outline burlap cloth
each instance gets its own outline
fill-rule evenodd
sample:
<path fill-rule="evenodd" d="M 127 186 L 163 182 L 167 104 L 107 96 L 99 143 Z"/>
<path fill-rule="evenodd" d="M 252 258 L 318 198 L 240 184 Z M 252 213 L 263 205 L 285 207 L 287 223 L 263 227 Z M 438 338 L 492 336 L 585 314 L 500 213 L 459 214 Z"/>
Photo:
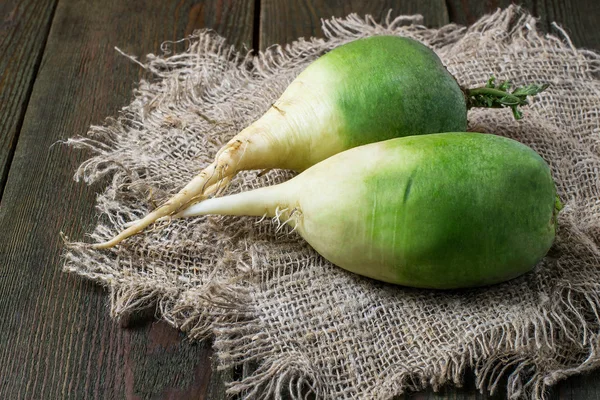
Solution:
<path fill-rule="evenodd" d="M 143 215 L 176 191 L 212 159 L 220 146 L 263 113 L 306 65 L 326 51 L 356 38 L 380 34 L 394 34 L 413 37 L 432 47 L 463 86 L 482 85 L 491 74 L 515 83 L 550 82 L 551 86 L 526 110 L 523 121 L 514 121 L 510 110 L 472 110 L 469 115 L 469 129 L 509 136 L 535 148 L 551 166 L 564 207 L 555 246 L 533 272 L 505 284 L 476 290 L 454 291 L 417 290 L 379 283 L 347 272 L 329 264 L 296 235 L 267 220 L 258 222 L 256 218 L 208 217 L 178 221 L 137 236 L 108 251 L 95 251 L 76 243 L 67 244 L 65 269 L 105 285 L 111 292 L 111 314 L 115 317 L 156 306 L 158 316 L 197 339 L 211 337 L 222 369 L 249 362 L 257 367 L 249 376 L 228 386 L 229 392 L 251 397 L 299 396 L 312 392 L 323 398 L 386 398 L 403 392 L 451 383 L 460 385 L 464 371 L 474 369 L 477 388 L 493 392 L 503 376 L 509 397 L 541 397 L 549 386 L 566 377 L 597 367 L 600 326 L 599 180 L 600 164 L 600 55 L 575 48 L 560 27 L 554 26 L 558 37 L 538 32 L 534 18 L 515 6 L 483 18 L 469 28 L 453 25 L 427 30 L 417 16 L 376 21 L 354 15 L 322 22 L 327 39 L 300 40 L 286 47 L 272 47 L 255 58 L 235 51 L 216 35 L 205 31 L 188 38 L 188 50 L 178 54 L 149 55 L 142 65 L 154 74 L 152 82 L 141 81 L 132 101 L 116 119 L 91 128 L 87 136 L 70 140 L 71 144 L 92 149 L 96 154 L 81 166 L 75 177 L 89 183 L 104 179 L 108 186 L 96 198 L 100 221 L 88 241 L 103 241 L 122 229 L 123 224 Z M 256 171 L 239 174 L 228 193 L 280 182 L 293 176 L 290 172 L 272 171 L 262 177 Z"/>

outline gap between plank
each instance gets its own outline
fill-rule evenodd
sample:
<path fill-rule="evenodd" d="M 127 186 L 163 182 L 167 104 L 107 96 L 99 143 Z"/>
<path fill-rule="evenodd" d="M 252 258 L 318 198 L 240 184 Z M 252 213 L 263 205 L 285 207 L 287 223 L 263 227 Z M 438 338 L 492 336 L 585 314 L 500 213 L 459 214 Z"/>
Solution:
<path fill-rule="evenodd" d="M 451 23 L 455 21 L 455 19 L 456 15 L 453 13 L 451 5 L 451 0 L 446 0 L 444 1 L 444 5 L 445 5 L 448 17 L 448 23 Z"/>
<path fill-rule="evenodd" d="M 2 200 L 12 163 L 14 157 L 18 142 L 24 122 L 25 117 L 31 98 L 32 93 L 46 48 L 51 28 L 54 22 L 56 11 L 59 0 L 54 3 L 50 16 L 50 22 L 47 26 L 40 52 L 37 56 L 33 66 L 33 73 L 31 81 L 25 92 L 25 97 L 22 109 L 19 111 L 20 115 L 18 116 L 14 138 L 8 152 L 5 171 L 1 177 L 0 175 L 0 205 L 2 204 Z"/>
<path fill-rule="evenodd" d="M 253 31 L 252 42 L 252 46 L 255 54 L 260 51 L 260 34 L 261 12 L 261 0 L 255 0 L 254 7 Z"/>

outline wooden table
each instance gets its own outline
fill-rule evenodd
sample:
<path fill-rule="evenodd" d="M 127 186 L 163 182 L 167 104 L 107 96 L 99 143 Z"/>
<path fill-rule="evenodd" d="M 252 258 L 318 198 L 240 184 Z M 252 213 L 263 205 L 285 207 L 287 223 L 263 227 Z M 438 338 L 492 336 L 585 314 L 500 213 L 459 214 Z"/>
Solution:
<path fill-rule="evenodd" d="M 116 45 L 129 54 L 159 53 L 161 41 L 179 39 L 199 28 L 211 27 L 237 45 L 260 50 L 273 43 L 286 43 L 300 36 L 322 35 L 319 18 L 357 13 L 383 17 L 391 7 L 395 15 L 421 13 L 427 26 L 438 26 L 451 22 L 470 24 L 483 14 L 508 5 L 508 0 L 445 0 L 177 0 L 1 0 L 0 11 L 0 399 L 114 399 L 174 399 L 225 398 L 225 382 L 242 374 L 242 370 L 216 372 L 209 343 L 193 343 L 164 323 L 146 319 L 129 321 L 126 328 L 109 318 L 106 291 L 91 283 L 61 272 L 61 230 L 70 237 L 82 238 L 95 224 L 94 198 L 99 187 L 75 183 L 72 179 L 76 167 L 90 154 L 53 143 L 85 132 L 90 124 L 99 124 L 129 102 L 135 83 L 146 76 L 145 71 L 113 50 Z M 557 21 L 564 26 L 577 46 L 600 50 L 600 4 L 595 0 L 527 0 L 522 3 L 540 18 L 541 27 L 550 31 L 550 22 Z M 556 386 L 550 398 L 579 399 L 600 398 L 600 371 L 590 375 L 571 378 Z M 482 398 L 469 383 L 465 389 L 409 394 L 406 398 Z"/>

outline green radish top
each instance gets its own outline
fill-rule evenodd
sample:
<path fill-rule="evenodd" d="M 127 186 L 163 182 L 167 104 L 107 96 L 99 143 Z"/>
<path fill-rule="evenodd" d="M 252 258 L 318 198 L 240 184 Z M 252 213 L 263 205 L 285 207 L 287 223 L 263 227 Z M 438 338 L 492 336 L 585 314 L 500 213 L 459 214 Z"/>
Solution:
<path fill-rule="evenodd" d="M 546 89 L 547 85 L 532 84 L 509 91 L 511 84 L 505 81 L 496 86 L 493 76 L 482 88 L 463 89 L 445 67 L 435 52 L 416 40 L 398 36 L 374 36 L 353 41 L 336 48 L 313 62 L 295 79 L 267 113 L 248 128 L 247 137 L 265 136 L 274 149 L 271 153 L 259 155 L 253 167 L 266 168 L 265 163 L 276 164 L 280 167 L 301 171 L 337 153 L 358 146 L 399 137 L 442 132 L 467 131 L 467 110 L 472 107 L 511 108 L 517 119 L 521 117 L 519 107 L 528 104 L 526 99 Z"/>
<path fill-rule="evenodd" d="M 433 51 L 419 42 L 409 38 L 394 36 L 376 36 L 348 43 L 323 56 L 307 69 L 308 74 L 311 68 L 325 68 L 331 72 L 336 88 L 334 99 L 343 120 L 339 133 L 347 148 L 398 137 L 399 132 L 404 136 L 419 134 L 467 130 L 467 111 L 464 95 L 456 81 Z"/>
<path fill-rule="evenodd" d="M 270 111 L 253 127 L 256 132 L 272 131 L 289 132 L 286 137 L 299 142 L 285 143 L 282 147 L 281 162 L 291 169 L 302 170 L 332 155 L 344 150 L 361 145 L 403 136 L 452 131 L 464 131 L 467 127 L 467 109 L 463 92 L 454 78 L 446 69 L 436 54 L 426 46 L 412 39 L 398 36 L 375 36 L 354 41 L 341 46 L 324 55 L 308 66 L 288 88 Z M 285 152 L 286 148 L 309 149 L 302 152 Z M 269 136 L 277 139 L 277 132 Z"/>

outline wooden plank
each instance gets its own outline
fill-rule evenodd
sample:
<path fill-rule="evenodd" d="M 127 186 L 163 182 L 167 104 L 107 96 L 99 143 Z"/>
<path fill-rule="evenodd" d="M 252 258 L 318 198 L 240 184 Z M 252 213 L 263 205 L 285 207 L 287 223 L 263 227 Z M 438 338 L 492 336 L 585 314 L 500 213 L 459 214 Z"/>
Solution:
<path fill-rule="evenodd" d="M 57 0 L 7 0 L 0 3 L 0 201 L 3 191 L 25 111 L 50 27 Z"/>
<path fill-rule="evenodd" d="M 262 0 L 260 8 L 260 48 L 264 49 L 272 44 L 283 44 L 290 43 L 300 37 L 308 38 L 312 36 L 323 37 L 323 33 L 321 29 L 321 18 L 343 17 L 351 13 L 356 13 L 361 16 L 369 14 L 379 21 L 384 19 L 391 8 L 393 16 L 419 14 L 423 15 L 425 26 L 440 26 L 448 22 L 448 15 L 444 0 L 413 0 L 409 1 L 397 0 L 370 1 L 356 0 L 290 0 L 286 1 L 274 0 Z"/>
<path fill-rule="evenodd" d="M 564 28 L 576 46 L 598 50 L 600 49 L 600 32 L 597 28 L 600 21 L 600 2 L 593 0 L 574 0 L 570 1 L 558 0 L 496 0 L 483 2 L 478 0 L 446 0 L 450 21 L 465 25 L 471 24 L 483 15 L 508 6 L 512 3 L 520 5 L 539 18 L 539 25 L 544 31 L 556 34 L 557 33 L 551 26 L 551 22 L 556 22 Z"/>
<path fill-rule="evenodd" d="M 483 15 L 494 12 L 499 8 L 503 8 L 507 7 L 511 4 L 518 4 L 528 10 L 534 15 L 544 15 L 545 11 L 545 5 L 543 1 L 535 0 L 494 0 L 488 1 L 466 0 L 447 0 L 448 14 L 451 22 L 463 25 L 469 25 L 475 22 Z M 544 18 L 541 22 L 544 28 L 548 28 Z"/>
<path fill-rule="evenodd" d="M 165 398 L 220 398 L 224 395 L 223 375 L 212 368 L 210 344 L 194 343 L 182 339 L 183 335 L 161 323 L 152 323 L 125 330 L 109 318 L 106 292 L 95 285 L 61 272 L 61 230 L 71 237 L 80 237 L 91 230 L 95 221 L 94 198 L 99 186 L 89 187 L 71 180 L 75 169 L 89 154 L 60 145 L 50 146 L 58 140 L 85 133 L 90 124 L 98 124 L 128 102 L 133 88 L 144 75 L 144 71 L 114 50 L 114 45 L 134 54 L 159 53 L 161 41 L 179 39 L 196 28 L 212 27 L 235 43 L 251 45 L 254 3 L 243 0 L 207 0 L 201 3 L 190 0 L 171 2 L 148 0 L 132 2 L 117 0 L 61 0 L 58 5 L 22 127 L 0 209 L 0 395 L 0 399 Z"/>
<path fill-rule="evenodd" d="M 570 36 L 575 46 L 591 49 L 596 51 L 600 51 L 600 31 L 598 27 L 600 23 L 600 2 L 593 0 L 573 0 L 571 1 L 557 0 L 546 1 L 546 9 L 545 18 L 548 24 L 556 21 L 565 29 Z"/>

